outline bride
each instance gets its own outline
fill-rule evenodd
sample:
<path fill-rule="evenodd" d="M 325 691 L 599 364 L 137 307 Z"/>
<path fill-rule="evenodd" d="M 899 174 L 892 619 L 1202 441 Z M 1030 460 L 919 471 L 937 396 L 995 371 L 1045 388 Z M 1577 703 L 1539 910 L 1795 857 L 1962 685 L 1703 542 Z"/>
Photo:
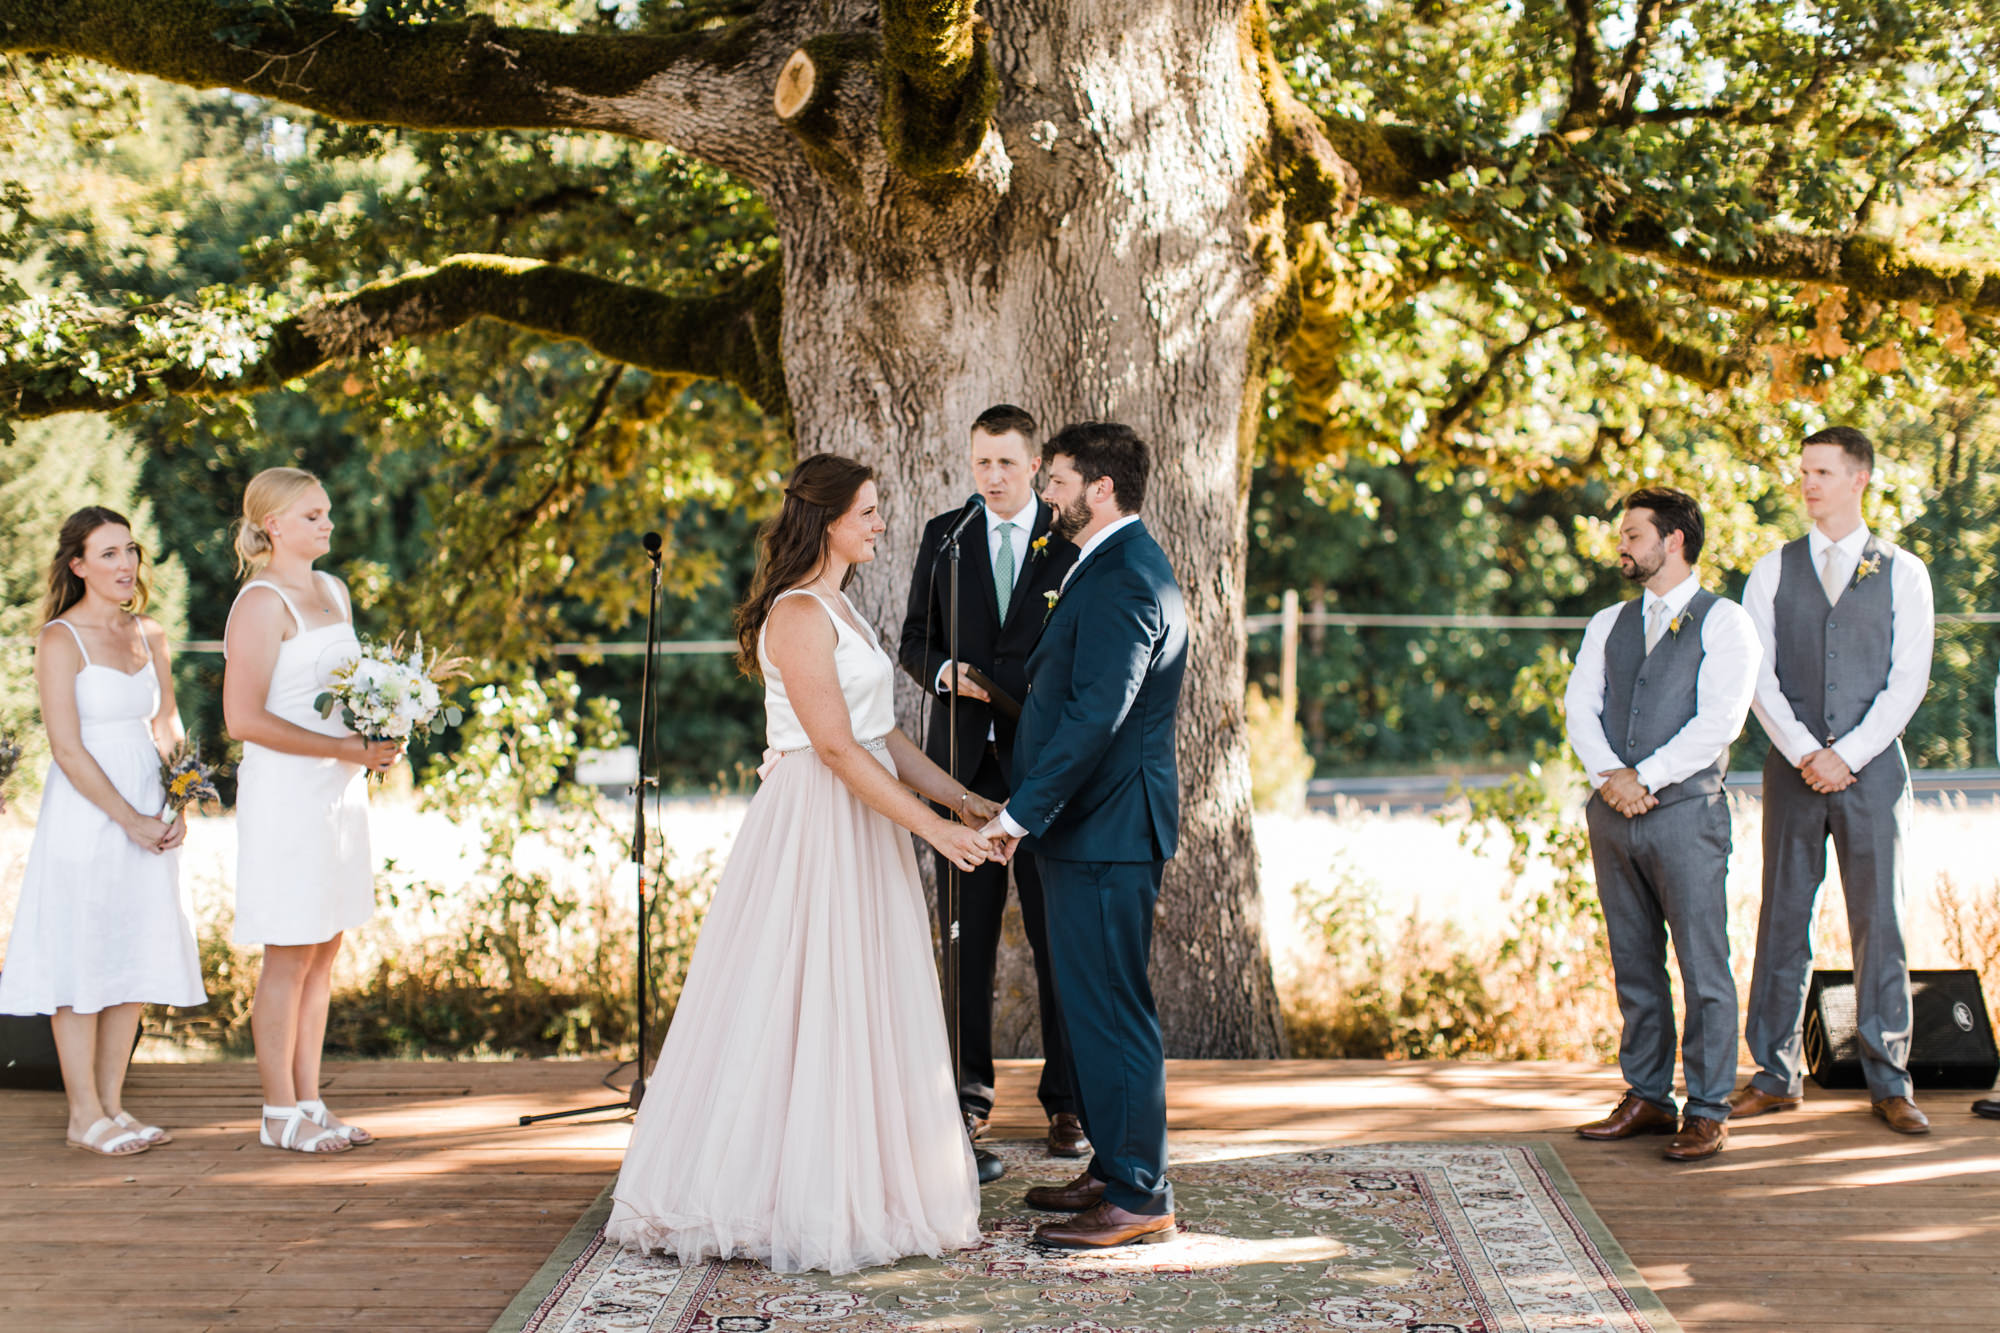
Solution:
<path fill-rule="evenodd" d="M 968 870 L 993 852 L 975 830 L 994 806 L 954 784 L 893 722 L 893 662 L 842 590 L 884 529 L 871 469 L 836 455 L 815 455 L 790 474 L 781 511 L 762 531 L 758 573 L 736 617 L 744 670 L 764 679 L 769 746 L 780 753 L 751 804 L 705 922 L 616 1186 L 607 1236 L 629 1247 L 670 1252 L 686 1263 L 712 1257 L 756 1257 L 776 1270 L 846 1272 L 920 1253 L 934 1256 L 978 1241 L 979 1195 L 972 1153 L 959 1116 L 926 912 L 908 829 Z M 938 816 L 921 796 L 959 813 L 972 827 Z"/>

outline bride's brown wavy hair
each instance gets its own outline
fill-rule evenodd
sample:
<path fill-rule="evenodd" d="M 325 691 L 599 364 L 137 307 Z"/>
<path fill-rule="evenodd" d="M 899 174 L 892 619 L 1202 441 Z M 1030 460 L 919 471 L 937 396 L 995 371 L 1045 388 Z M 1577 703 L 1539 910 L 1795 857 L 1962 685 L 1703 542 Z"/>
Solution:
<path fill-rule="evenodd" d="M 877 475 L 871 467 L 840 455 L 818 454 L 801 461 L 786 480 L 782 507 L 759 531 L 759 560 L 747 597 L 735 610 L 734 625 L 739 646 L 738 666 L 748 676 L 760 680 L 762 673 L 757 651 L 760 633 L 779 595 L 811 579 L 826 560 L 829 527 L 851 508 L 861 485 Z M 842 581 L 843 590 L 857 574 L 851 566 Z"/>

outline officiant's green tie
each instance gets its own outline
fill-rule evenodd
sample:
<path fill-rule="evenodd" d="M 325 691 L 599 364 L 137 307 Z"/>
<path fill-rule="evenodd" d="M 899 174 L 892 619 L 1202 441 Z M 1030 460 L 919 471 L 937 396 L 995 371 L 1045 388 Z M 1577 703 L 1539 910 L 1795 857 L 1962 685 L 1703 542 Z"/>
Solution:
<path fill-rule="evenodd" d="M 1011 522 L 1002 522 L 997 529 L 1000 539 L 999 549 L 994 565 L 996 591 L 999 609 L 1003 618 L 1009 606 L 1016 578 L 1016 557 L 1011 535 L 1016 525 Z"/>

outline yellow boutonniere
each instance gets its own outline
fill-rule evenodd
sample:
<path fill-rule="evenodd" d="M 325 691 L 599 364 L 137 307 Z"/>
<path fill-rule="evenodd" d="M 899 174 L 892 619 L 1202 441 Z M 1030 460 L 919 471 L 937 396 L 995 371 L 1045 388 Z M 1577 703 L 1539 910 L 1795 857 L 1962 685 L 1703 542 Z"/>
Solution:
<path fill-rule="evenodd" d="M 1050 539 L 1046 534 L 1031 541 L 1031 557 L 1040 555 L 1044 553 Z"/>
<path fill-rule="evenodd" d="M 1045 624 L 1056 608 L 1062 593 L 1058 590 L 1046 590 L 1044 594 L 1046 606 L 1044 620 Z"/>
<path fill-rule="evenodd" d="M 1690 620 L 1690 614 L 1686 609 L 1669 621 L 1668 630 L 1670 637 L 1676 637 Z"/>
<path fill-rule="evenodd" d="M 1879 555 L 1864 557 L 1858 564 L 1850 586 L 1855 586 L 1879 570 L 1882 560 Z"/>

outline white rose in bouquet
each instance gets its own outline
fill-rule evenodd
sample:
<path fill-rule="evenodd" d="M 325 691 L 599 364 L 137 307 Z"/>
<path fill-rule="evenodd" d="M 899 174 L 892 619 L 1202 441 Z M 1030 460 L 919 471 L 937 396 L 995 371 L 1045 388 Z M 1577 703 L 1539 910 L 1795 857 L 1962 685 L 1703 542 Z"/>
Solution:
<path fill-rule="evenodd" d="M 402 740 L 437 733 L 464 720 L 460 708 L 445 702 L 440 682 L 464 678 L 464 659 L 434 654 L 426 665 L 420 637 L 414 652 L 402 653 L 397 644 L 362 643 L 359 654 L 332 667 L 326 689 L 315 701 L 315 709 L 330 719 L 337 709 L 349 729 L 369 738 Z"/>

